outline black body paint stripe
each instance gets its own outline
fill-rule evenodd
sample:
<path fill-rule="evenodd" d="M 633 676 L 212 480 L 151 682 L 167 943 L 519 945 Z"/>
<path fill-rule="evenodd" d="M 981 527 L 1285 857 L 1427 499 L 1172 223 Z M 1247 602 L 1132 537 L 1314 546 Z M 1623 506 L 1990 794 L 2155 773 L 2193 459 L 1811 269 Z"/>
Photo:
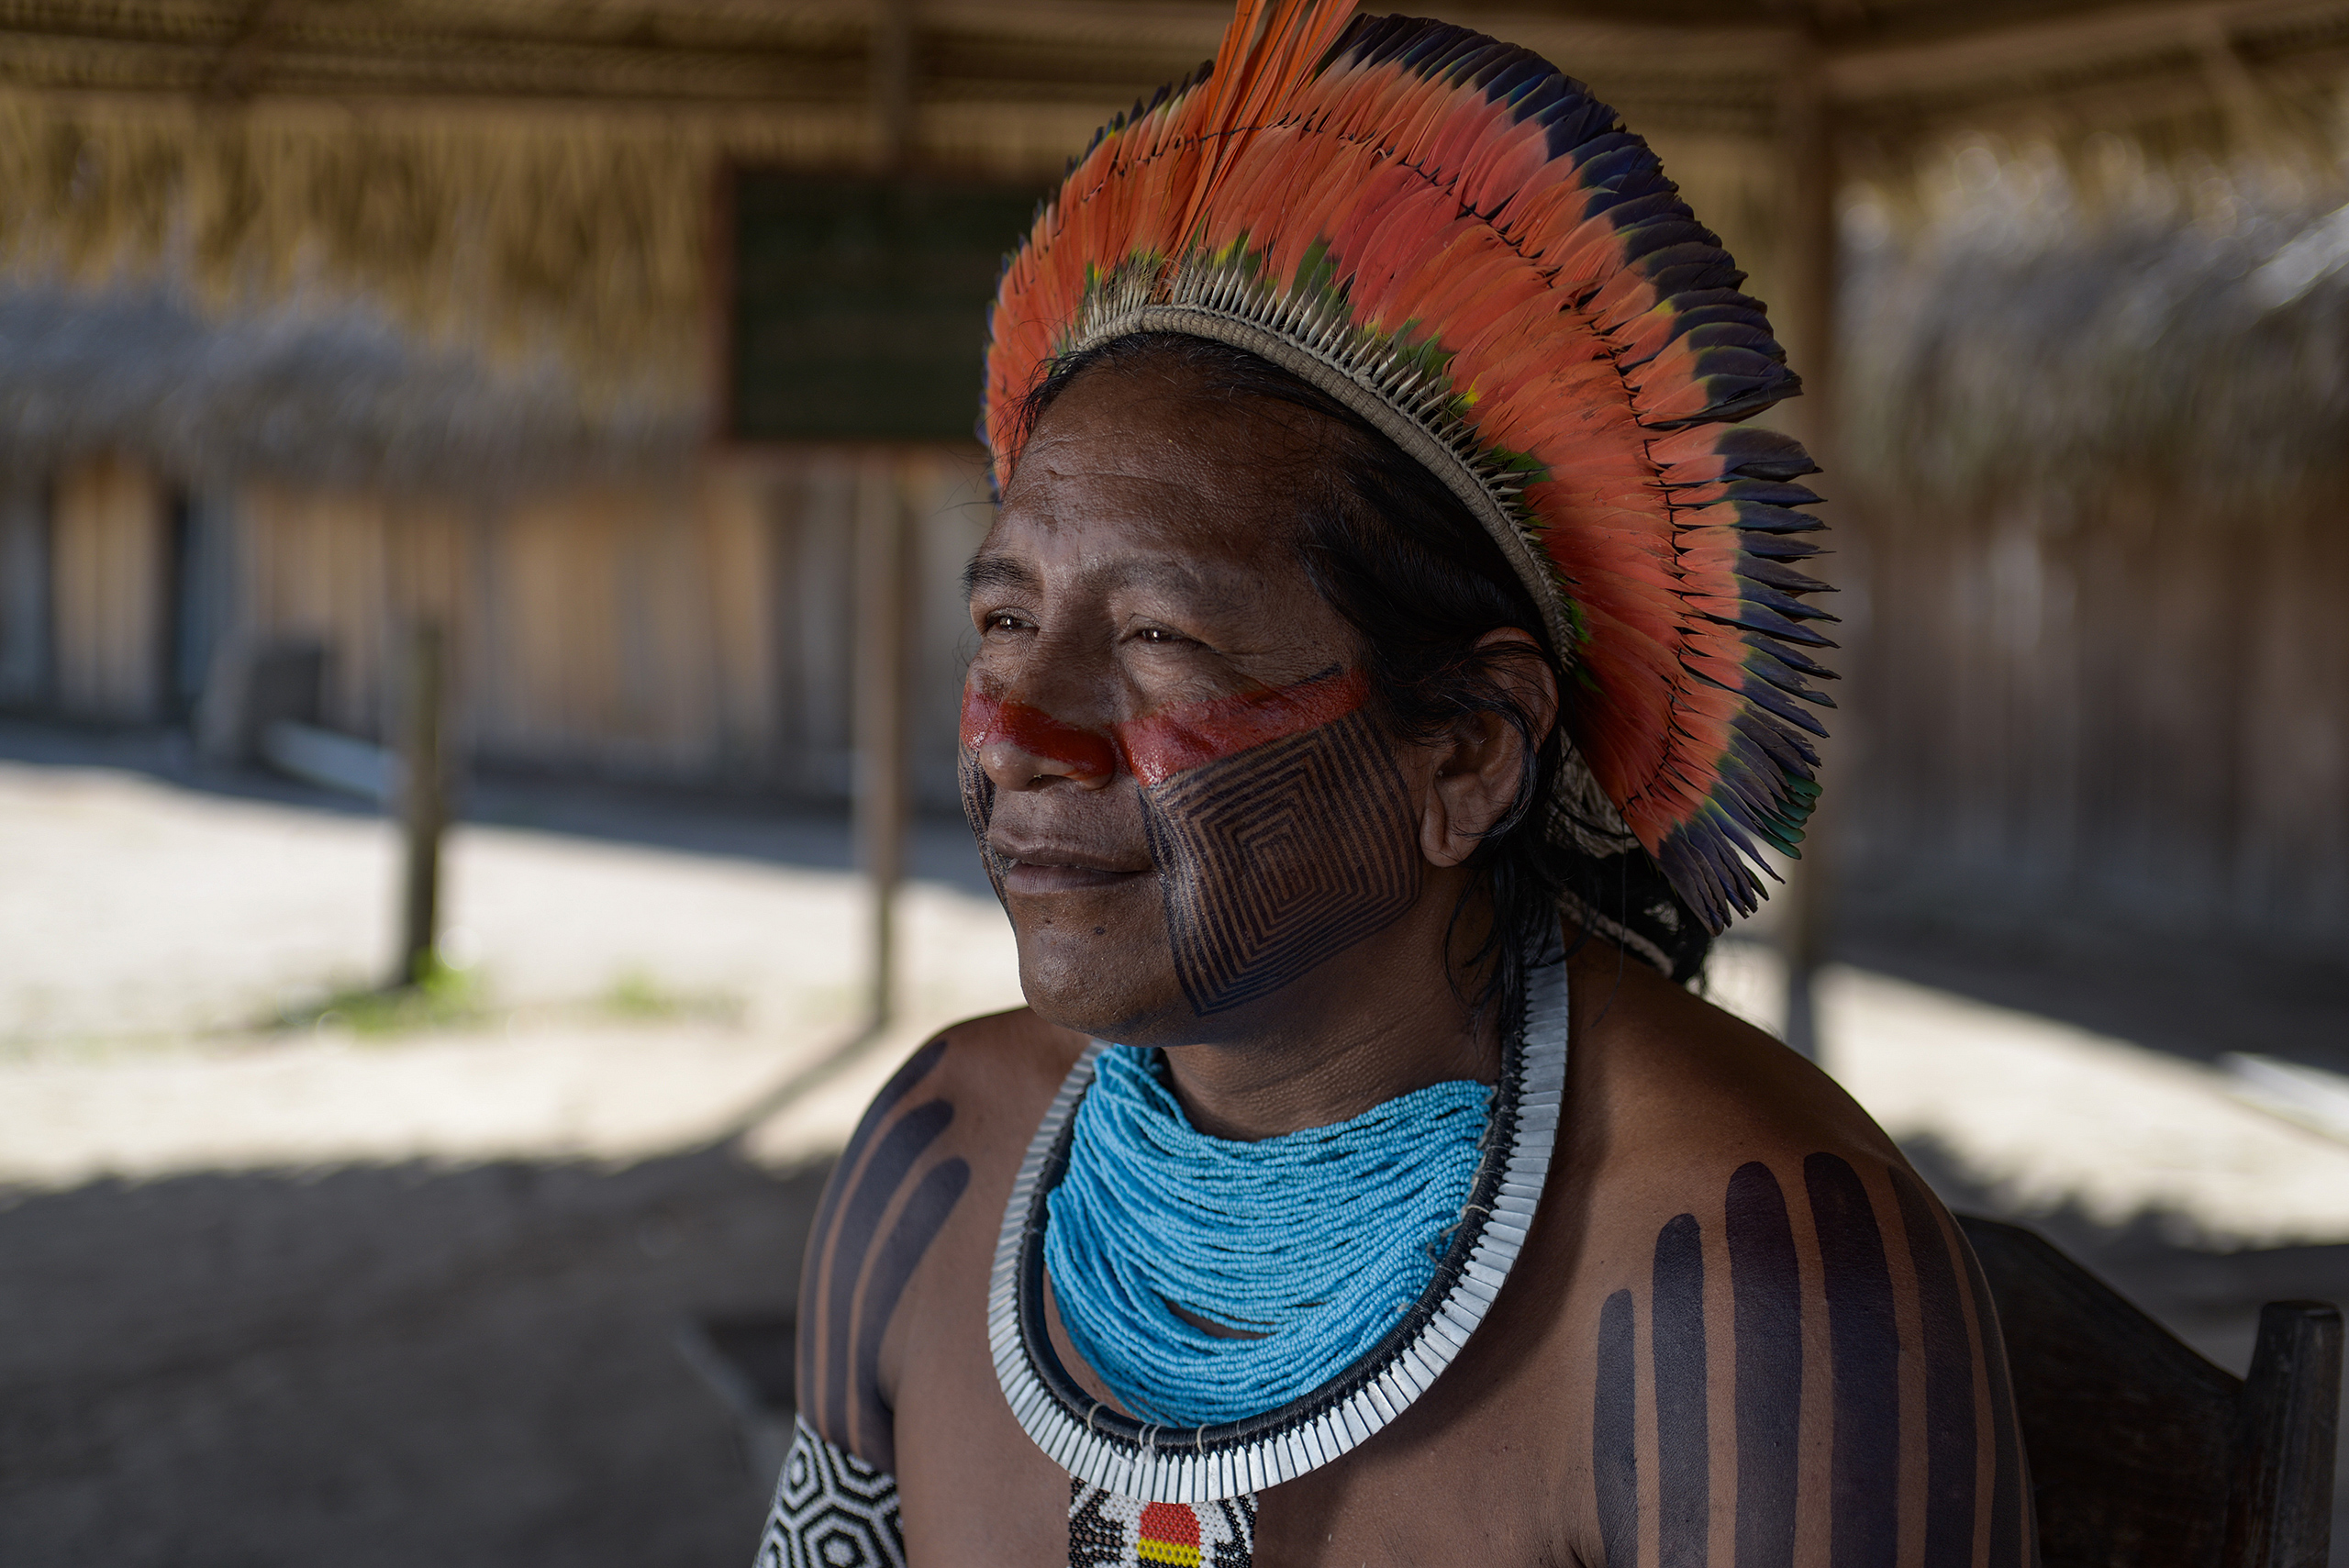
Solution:
<path fill-rule="evenodd" d="M 1666 1224 L 1659 1233 L 1653 1256 L 1651 1334 L 1658 1434 L 1659 1568 L 1707 1568 L 1710 1505 L 1706 1329 L 1704 1315 L 1704 1266 L 1700 1226 L 1693 1215 L 1684 1213 Z"/>
<path fill-rule="evenodd" d="M 1865 1185 L 1851 1164 L 1831 1153 L 1813 1153 L 1805 1162 L 1805 1179 L 1820 1251 L 1831 1356 L 1833 1407 L 1831 1483 L 1833 1518 L 1831 1558 L 1832 1568 L 1898 1568 L 1900 1459 L 1899 1340 L 1890 1277 L 1878 1225 Z"/>
<path fill-rule="evenodd" d="M 1737 1451 L 1737 1531 L 1734 1568 L 1791 1568 L 1794 1557 L 1802 1385 L 1802 1306 L 1800 1282 L 1790 1224 L 1781 1186 L 1767 1166 L 1757 1162 L 1740 1166 L 1728 1184 L 1725 1231 L 1731 1257 L 1735 1326 Z"/>
<path fill-rule="evenodd" d="M 1594 1405 L 1593 1457 L 1598 1520 L 1608 1568 L 1636 1568 L 1638 1546 L 1638 1476 L 1635 1420 L 1637 1401 L 1634 1307 L 1631 1291 L 1619 1289 L 1605 1301 L 1600 1318 Z"/>
<path fill-rule="evenodd" d="M 855 1452 L 878 1470 L 895 1472 L 893 1416 L 880 1399 L 877 1365 L 885 1331 L 910 1277 L 969 1184 L 970 1167 L 958 1156 L 933 1164 L 908 1196 L 889 1236 L 874 1258 L 856 1323 L 853 1385 L 856 1396 Z"/>
<path fill-rule="evenodd" d="M 1969 1246 L 1963 1252 L 1978 1322 L 1989 1395 L 1989 1410 L 1995 1457 L 1987 1568 L 2019 1568 L 2032 1557 L 2025 1546 L 2031 1524 L 2024 1512 L 2027 1506 L 2022 1462 L 2006 1356 L 1995 1307 L 1986 1278 Z"/>
<path fill-rule="evenodd" d="M 1924 1354 L 1926 1467 L 1924 1568 L 1971 1568 L 1976 1518 L 1977 1444 L 1973 1353 L 1949 1238 L 1919 1183 L 1898 1169 L 1890 1173 L 1917 1280 Z"/>
<path fill-rule="evenodd" d="M 942 1099 L 933 1099 L 908 1111 L 884 1134 L 841 1214 L 841 1251 L 835 1256 L 828 1285 L 826 1361 L 829 1372 L 826 1393 L 826 1432 L 832 1441 L 845 1445 L 850 1404 L 852 1312 L 855 1291 L 885 1210 L 920 1154 L 941 1134 L 955 1115 L 952 1105 Z"/>
<path fill-rule="evenodd" d="M 913 1054 L 876 1095 L 837 1162 L 833 1178 L 828 1182 L 810 1231 L 800 1285 L 796 1352 L 796 1404 L 812 1418 L 825 1407 L 824 1375 L 829 1369 L 817 1353 L 818 1310 L 829 1273 L 823 1260 L 833 1235 L 833 1225 L 845 1191 L 867 1146 L 895 1106 L 936 1067 L 945 1052 L 950 1037 L 941 1034 Z"/>

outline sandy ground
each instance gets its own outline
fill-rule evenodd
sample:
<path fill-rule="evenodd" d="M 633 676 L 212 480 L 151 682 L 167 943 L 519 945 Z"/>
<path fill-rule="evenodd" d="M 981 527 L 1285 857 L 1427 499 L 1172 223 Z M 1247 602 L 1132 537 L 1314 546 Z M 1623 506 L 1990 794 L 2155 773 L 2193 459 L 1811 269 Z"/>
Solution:
<path fill-rule="evenodd" d="M 865 894 L 842 867 L 839 825 L 645 801 L 589 808 L 554 794 L 458 830 L 450 851 L 450 915 L 472 996 L 452 1027 L 401 1033 L 256 1027 L 378 973 L 389 949 L 395 845 L 381 821 L 286 792 L 187 787 L 161 768 L 90 767 L 50 740 L 0 769 L 0 1562 L 145 1564 L 741 1562 L 767 1480 L 745 1462 L 732 1417 L 674 1348 L 688 1318 L 785 1307 L 818 1173 L 881 1078 L 932 1027 L 1019 999 L 1003 920 L 943 824 L 928 834 L 902 907 L 909 960 L 898 1024 L 859 1039 Z M 2348 1288 L 2349 1144 L 2278 1118 L 2223 1068 L 1866 969 L 1830 971 L 1820 994 L 1826 1063 L 1956 1200 L 2041 1222 L 2195 1341 L 2240 1371 L 2258 1300 Z M 1782 984 L 1765 949 L 1731 943 L 1713 968 L 1716 996 L 1768 1027 L 1783 1012 Z"/>

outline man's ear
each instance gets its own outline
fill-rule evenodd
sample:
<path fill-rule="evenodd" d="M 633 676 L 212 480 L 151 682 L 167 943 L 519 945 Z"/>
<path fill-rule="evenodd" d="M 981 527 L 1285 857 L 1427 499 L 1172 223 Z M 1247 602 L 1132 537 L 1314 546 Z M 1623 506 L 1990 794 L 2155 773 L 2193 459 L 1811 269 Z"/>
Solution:
<path fill-rule="evenodd" d="M 1515 803 L 1524 777 L 1529 743 L 1516 727 L 1496 713 L 1481 712 L 1464 716 L 1449 737 L 1435 746 L 1435 771 L 1423 808 L 1420 839 L 1422 851 L 1434 865 L 1448 867 L 1463 863 Z M 1555 722 L 1558 702 L 1557 683 L 1533 636 L 1515 628 L 1496 628 L 1477 640 L 1479 651 L 1520 644 L 1525 652 L 1492 659 L 1487 667 L 1491 677 L 1531 723 L 1532 739 L 1537 747 Z"/>

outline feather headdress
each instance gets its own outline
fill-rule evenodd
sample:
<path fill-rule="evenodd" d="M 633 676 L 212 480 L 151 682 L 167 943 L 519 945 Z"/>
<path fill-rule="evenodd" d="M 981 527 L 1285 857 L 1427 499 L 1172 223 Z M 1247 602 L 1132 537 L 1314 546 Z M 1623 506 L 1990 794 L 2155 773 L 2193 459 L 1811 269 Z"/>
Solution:
<path fill-rule="evenodd" d="M 1643 847 L 1684 902 L 1714 931 L 1757 905 L 1762 848 L 1794 853 L 1816 795 L 1812 677 L 1828 674 L 1803 650 L 1831 645 L 1805 623 L 1831 618 L 1800 598 L 1825 586 L 1798 572 L 1815 495 L 1790 481 L 1815 469 L 1792 439 L 1731 423 L 1799 390 L 1765 317 L 1716 236 L 1698 223 L 1648 147 L 1583 86 L 1533 54 L 1453 25 L 1399 17 L 1351 18 L 1352 0 L 1242 0 L 1211 66 L 1109 124 L 1077 161 L 1007 268 L 990 317 L 984 428 L 999 482 L 1017 465 L 1022 400 L 1057 359 L 1134 332 L 1191 333 L 1255 351 L 1338 397 L 1419 459 L 1483 520 L 1542 610 L 1569 683 L 1561 829 L 1600 854 Z"/>

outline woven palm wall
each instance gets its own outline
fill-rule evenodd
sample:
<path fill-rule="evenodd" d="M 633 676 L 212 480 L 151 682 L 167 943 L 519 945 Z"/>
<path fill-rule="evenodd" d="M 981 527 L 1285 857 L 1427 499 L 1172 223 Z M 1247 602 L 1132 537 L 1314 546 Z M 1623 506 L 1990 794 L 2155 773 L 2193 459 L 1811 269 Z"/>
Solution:
<path fill-rule="evenodd" d="M 1849 404 L 1842 478 L 1865 595 L 1853 630 L 1850 895 L 1879 912 L 1995 927 L 2153 935 L 2332 961 L 2349 934 L 2349 538 L 2340 499 L 2349 483 L 2349 215 L 2338 181 L 2256 161 L 2151 164 L 2116 148 L 2099 192 L 2051 146 L 1979 141 L 1954 150 L 1937 217 L 1906 234 L 1864 206 L 1854 213 L 1846 308 Z"/>

